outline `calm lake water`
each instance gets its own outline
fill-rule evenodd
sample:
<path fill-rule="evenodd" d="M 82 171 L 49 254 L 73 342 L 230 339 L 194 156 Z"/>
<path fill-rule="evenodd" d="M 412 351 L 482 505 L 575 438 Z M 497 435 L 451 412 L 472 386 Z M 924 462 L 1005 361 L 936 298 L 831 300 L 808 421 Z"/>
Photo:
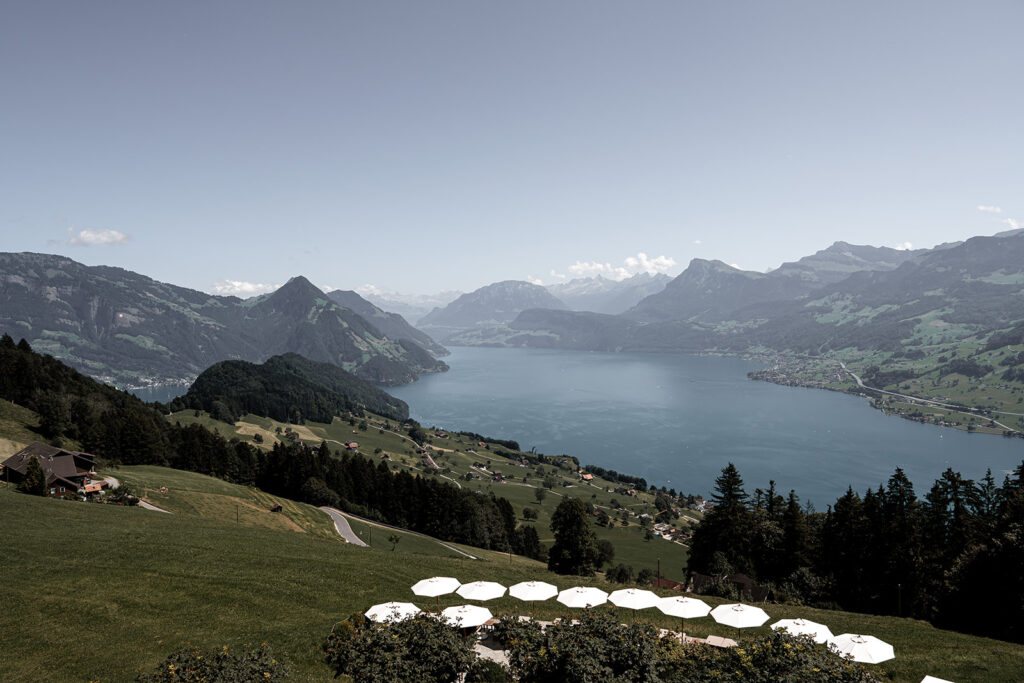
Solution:
<path fill-rule="evenodd" d="M 521 447 L 551 455 L 570 454 L 584 463 L 619 470 L 680 491 L 708 495 L 719 472 L 730 461 L 738 467 L 749 493 L 773 479 L 784 496 L 791 489 L 822 511 L 850 486 L 860 492 L 885 482 L 898 465 L 906 471 L 921 497 L 948 466 L 973 479 L 991 468 L 998 481 L 1024 458 L 1024 440 L 974 434 L 888 417 L 869 407 L 865 399 L 828 391 L 796 388 L 748 380 L 745 373 L 759 366 L 740 359 L 678 355 L 592 353 L 528 349 L 453 348 L 447 373 L 424 376 L 413 384 L 387 390 L 409 403 L 412 415 L 422 423 L 517 440 Z"/>

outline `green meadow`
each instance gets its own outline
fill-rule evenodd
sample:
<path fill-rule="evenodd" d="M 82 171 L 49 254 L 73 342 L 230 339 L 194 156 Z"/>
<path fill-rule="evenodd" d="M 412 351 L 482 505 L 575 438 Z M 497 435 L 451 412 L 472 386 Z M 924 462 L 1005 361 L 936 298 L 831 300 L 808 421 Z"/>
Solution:
<path fill-rule="evenodd" d="M 431 600 L 413 597 L 410 585 L 432 575 L 452 575 L 462 581 L 493 580 L 509 585 L 525 579 L 543 579 L 564 588 L 579 584 L 615 589 L 599 576 L 586 579 L 551 575 L 540 562 L 470 549 L 482 559 L 440 556 L 435 547 L 417 547 L 405 536 L 393 552 L 390 543 L 379 544 L 375 528 L 373 548 L 354 547 L 317 531 L 327 525 L 327 517 L 310 527 L 299 522 L 301 515 L 313 521 L 320 511 L 300 507 L 280 513 L 296 522 L 288 528 L 276 528 L 244 518 L 233 520 L 231 499 L 248 500 L 259 493 L 198 475 L 154 468 L 122 468 L 114 473 L 134 485 L 167 486 L 169 515 L 133 508 L 35 498 L 0 486 L 0 512 L 7 525 L 7 551 L 0 558 L 3 648 L 0 676 L 4 681 L 72 680 L 131 681 L 139 668 L 150 669 L 183 643 L 207 647 L 267 643 L 293 666 L 293 681 L 328 681 L 331 673 L 321 661 L 320 644 L 335 622 L 381 601 L 408 600 L 429 608 Z M 836 632 L 861 632 L 875 635 L 895 645 L 898 658 L 871 669 L 899 681 L 919 681 L 926 673 L 957 681 L 1019 679 L 1024 672 L 1024 646 L 938 630 L 922 622 L 787 606 L 765 605 L 772 619 L 801 616 L 828 624 Z M 735 631 L 705 618 L 687 621 L 688 634 L 736 636 Z M 530 607 L 508 596 L 486 604 L 494 612 L 528 613 Z M 537 604 L 537 618 L 550 619 L 572 613 L 553 600 Z M 639 617 L 664 628 L 677 628 L 678 621 L 646 609 Z M 209 506 L 195 502 L 211 495 L 225 497 L 221 505 Z M 441 596 L 440 608 L 464 602 L 456 596 Z M 767 626 L 743 631 L 743 637 L 765 631 Z M 632 619 L 630 611 L 620 611 L 622 620 Z"/>
<path fill-rule="evenodd" d="M 630 486 L 596 477 L 591 483 L 581 481 L 574 467 L 546 464 L 524 467 L 518 461 L 524 454 L 490 442 L 482 446 L 468 437 L 452 434 L 447 438 L 431 436 L 431 456 L 440 469 L 435 471 L 425 466 L 417 453 L 416 445 L 401 432 L 394 431 L 397 423 L 368 414 L 365 429 L 360 429 L 360 419 L 354 425 L 338 417 L 330 424 L 308 422 L 303 425 L 292 425 L 248 414 L 233 426 L 214 420 L 206 414 L 189 410 L 175 413 L 167 418 L 184 424 L 197 423 L 217 431 L 227 438 L 237 437 L 249 440 L 258 432 L 263 439 L 262 447 L 270 447 L 275 440 L 286 438 L 289 431 L 313 447 L 326 440 L 332 449 L 340 449 L 346 442 L 357 441 L 359 453 L 377 459 L 386 454 L 393 469 L 402 469 L 425 476 L 442 477 L 459 487 L 507 498 L 523 523 L 535 525 L 542 543 L 549 544 L 554 540 L 549 528 L 551 515 L 564 496 L 577 497 L 607 512 L 615 521 L 613 528 L 594 526 L 598 540 L 609 540 L 615 547 L 614 564 L 623 563 L 630 565 L 638 572 L 645 568 L 655 571 L 660 563 L 662 575 L 669 580 L 684 581 L 688 552 L 687 546 L 656 537 L 648 541 L 638 516 L 644 514 L 655 515 L 654 496 L 645 491 L 630 497 L 614 493 L 614 489 Z M 540 503 L 535 491 L 546 484 L 553 484 Z M 536 512 L 537 520 L 528 520 L 523 517 L 523 510 Z M 623 510 L 636 514 L 628 517 L 624 526 L 620 516 Z M 496 481 L 487 473 L 502 472 L 503 481 Z M 371 534 L 361 526 L 360 536 L 365 542 Z M 486 473 L 472 467 L 474 463 L 484 464 Z M 687 511 L 686 515 L 699 520 L 700 513 Z M 677 525 L 686 526 L 691 522 L 678 518 Z M 381 544 L 374 531 L 374 546 Z M 466 480 L 467 473 L 481 477 Z M 613 500 L 622 508 L 613 508 Z"/>

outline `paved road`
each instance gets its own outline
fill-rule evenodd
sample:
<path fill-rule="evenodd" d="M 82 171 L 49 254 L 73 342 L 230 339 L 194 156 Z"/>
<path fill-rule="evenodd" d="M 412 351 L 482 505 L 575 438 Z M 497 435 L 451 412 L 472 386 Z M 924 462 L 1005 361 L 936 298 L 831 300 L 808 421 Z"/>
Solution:
<path fill-rule="evenodd" d="M 169 511 L 163 509 L 142 500 L 139 501 L 139 506 L 145 509 L 162 513 L 171 514 Z"/>
<path fill-rule="evenodd" d="M 968 415 L 980 415 L 988 417 L 992 423 L 1008 431 L 1016 431 L 1015 429 L 999 422 L 978 409 L 967 407 L 966 410 L 960 405 L 941 402 L 933 399 L 929 399 L 883 390 L 865 385 L 859 376 L 847 368 L 844 362 L 838 361 L 843 370 L 853 377 L 859 387 L 896 397 L 910 400 L 912 402 L 945 408 Z M 1023 414 L 1003 411 L 988 411 L 997 414 L 1020 416 Z"/>
<path fill-rule="evenodd" d="M 347 520 L 340 511 L 333 508 L 323 506 L 319 508 L 325 512 L 333 519 L 337 531 L 346 541 L 356 546 L 367 547 L 367 544 L 364 542 L 355 534 Z"/>
<path fill-rule="evenodd" d="M 348 517 L 376 527 L 394 530 L 428 539 L 453 552 L 468 558 L 476 560 L 480 558 L 431 536 L 417 532 L 367 519 L 348 513 L 344 513 L 333 508 L 321 507 L 320 509 L 325 511 L 335 520 L 338 531 L 347 540 L 351 540 L 342 531 L 338 523 L 343 523 L 345 528 L 355 540 L 349 541 L 364 547 L 367 545 L 352 531 L 346 519 Z"/>
<path fill-rule="evenodd" d="M 103 478 L 108 484 L 111 489 L 115 489 L 119 487 L 119 480 L 111 476 L 107 476 Z"/>

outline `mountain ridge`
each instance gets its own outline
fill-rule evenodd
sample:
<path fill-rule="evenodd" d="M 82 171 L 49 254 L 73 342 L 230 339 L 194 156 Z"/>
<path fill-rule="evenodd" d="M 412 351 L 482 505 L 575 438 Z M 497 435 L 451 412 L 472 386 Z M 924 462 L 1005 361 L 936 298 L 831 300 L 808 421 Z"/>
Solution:
<path fill-rule="evenodd" d="M 334 363 L 370 381 L 386 384 L 411 382 L 421 373 L 447 370 L 447 366 L 410 341 L 390 340 L 357 313 L 336 304 L 301 275 L 274 292 L 244 300 L 231 296 L 218 296 L 168 284 L 128 270 L 105 266 L 87 266 L 62 256 L 33 253 L 0 253 L 0 331 L 7 332 L 103 381 L 122 386 L 143 386 L 186 381 L 220 360 L 261 360 L 286 352 L 296 352 L 317 361 Z"/>

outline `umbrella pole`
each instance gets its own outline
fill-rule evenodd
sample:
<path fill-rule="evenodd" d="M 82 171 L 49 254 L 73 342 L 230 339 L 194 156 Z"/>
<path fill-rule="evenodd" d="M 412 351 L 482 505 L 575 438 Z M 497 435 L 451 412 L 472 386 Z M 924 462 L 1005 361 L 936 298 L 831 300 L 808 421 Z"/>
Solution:
<path fill-rule="evenodd" d="M 686 637 L 685 634 L 685 618 L 681 618 L 681 624 L 682 642 L 686 643 L 685 642 Z"/>

